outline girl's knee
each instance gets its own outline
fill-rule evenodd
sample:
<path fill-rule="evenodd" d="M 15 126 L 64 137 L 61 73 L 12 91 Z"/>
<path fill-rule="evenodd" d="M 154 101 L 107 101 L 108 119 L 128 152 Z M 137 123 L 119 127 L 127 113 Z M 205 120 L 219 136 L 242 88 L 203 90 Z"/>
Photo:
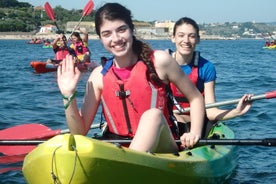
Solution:
<path fill-rule="evenodd" d="M 148 110 L 143 113 L 143 117 L 145 114 L 145 116 L 156 117 L 160 117 L 164 116 L 162 111 L 159 109 L 156 108 L 152 108 Z"/>
<path fill-rule="evenodd" d="M 140 120 L 140 124 L 145 124 L 143 123 L 147 124 L 147 126 L 151 125 L 152 126 L 160 126 L 164 124 L 165 122 L 166 124 L 166 120 L 164 116 L 162 111 L 161 110 L 156 108 L 151 108 L 153 109 L 150 109 L 144 112 Z M 150 125 L 149 123 L 150 121 Z"/>

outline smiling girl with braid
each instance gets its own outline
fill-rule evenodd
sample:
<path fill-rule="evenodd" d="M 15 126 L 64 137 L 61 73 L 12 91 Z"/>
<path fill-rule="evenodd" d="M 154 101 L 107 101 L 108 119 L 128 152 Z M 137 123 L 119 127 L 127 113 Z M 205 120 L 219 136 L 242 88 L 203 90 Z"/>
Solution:
<path fill-rule="evenodd" d="M 184 74 L 175 60 L 166 51 L 156 50 L 152 50 L 149 45 L 137 39 L 134 35 L 134 26 L 132 20 L 131 12 L 123 6 L 117 3 L 107 3 L 97 10 L 95 17 L 95 24 L 96 32 L 100 39 L 106 50 L 113 54 L 113 58 L 109 59 L 104 66 L 100 66 L 93 70 L 87 82 L 86 91 L 81 109 L 79 111 L 76 100 L 76 89 L 81 73 L 74 64 L 74 57 L 68 56 L 58 68 L 58 83 L 60 91 L 64 98 L 65 111 L 68 125 L 71 133 L 86 135 L 88 132 L 96 114 L 101 101 L 104 114 L 108 124 L 109 134 L 132 139 L 129 148 L 140 151 L 161 152 L 177 152 L 179 148 L 174 139 L 181 139 L 181 147 L 193 147 L 201 137 L 204 113 L 204 104 L 202 95 Z M 182 135 L 178 135 L 173 121 L 172 112 L 167 95 L 168 89 L 170 82 L 173 82 L 187 98 L 190 103 L 191 111 L 191 131 Z"/>

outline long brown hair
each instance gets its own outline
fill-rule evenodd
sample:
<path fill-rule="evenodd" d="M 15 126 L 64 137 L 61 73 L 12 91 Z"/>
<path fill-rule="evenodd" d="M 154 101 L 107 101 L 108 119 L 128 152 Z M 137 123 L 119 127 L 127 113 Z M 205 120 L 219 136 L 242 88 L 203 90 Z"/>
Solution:
<path fill-rule="evenodd" d="M 73 36 L 77 37 L 79 41 L 82 41 L 82 39 L 79 33 L 77 32 L 73 32 L 71 36 L 72 37 Z"/>
<path fill-rule="evenodd" d="M 107 3 L 98 9 L 95 15 L 95 29 L 98 36 L 100 37 L 100 27 L 105 19 L 110 21 L 115 20 L 121 20 L 125 22 L 129 27 L 131 29 L 132 33 L 134 33 L 134 25 L 132 19 L 131 11 L 129 10 L 125 7 L 118 3 Z M 133 43 L 132 47 L 134 52 L 138 55 L 139 60 L 142 60 L 147 66 L 149 70 L 151 80 L 156 81 L 158 78 L 155 69 L 153 65 L 153 52 L 152 48 L 148 44 L 137 39 L 133 34 Z"/>

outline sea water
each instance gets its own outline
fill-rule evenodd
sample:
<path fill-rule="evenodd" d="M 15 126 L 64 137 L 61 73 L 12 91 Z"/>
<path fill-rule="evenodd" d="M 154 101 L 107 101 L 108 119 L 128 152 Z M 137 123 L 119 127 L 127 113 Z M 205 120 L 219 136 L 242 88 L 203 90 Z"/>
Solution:
<path fill-rule="evenodd" d="M 27 40 L 0 40 L 0 129 L 31 123 L 40 123 L 53 129 L 67 129 L 62 100 L 57 84 L 57 80 L 56 72 L 41 74 L 36 74 L 29 65 L 31 61 L 45 61 L 49 58 L 53 58 L 54 52 L 50 49 L 42 48 L 42 45 L 36 45 L 26 44 Z M 252 93 L 257 95 L 276 90 L 276 50 L 271 50 L 263 49 L 264 40 L 202 40 L 197 49 L 203 57 L 213 62 L 216 68 L 217 73 L 216 92 L 217 102 L 239 98 L 246 93 Z M 240 183 L 246 184 L 265 183 L 276 183 L 276 147 L 250 146 L 240 146 L 238 165 L 229 183 L 233 184 Z M 252 107 L 246 115 L 225 121 L 225 123 L 234 130 L 237 139 L 245 139 L 254 138 L 259 139 L 276 137 L 276 99 L 265 99 L 254 102 Z M 14 170 L 0 174 L 0 183 L 13 183 L 24 184 L 25 180 L 20 169 Z M 110 57 L 110 54 L 106 52 L 99 40 L 89 40 L 89 47 L 92 52 L 92 60 L 99 61 L 101 56 L 105 56 Z M 87 79 L 88 79 L 90 72 L 84 72 L 77 87 L 78 93 L 77 99 L 79 107 L 81 104 Z M 174 50 L 174 45 L 168 40 L 145 40 L 155 49 L 165 49 L 170 48 Z M 11 164 L 0 164 L 0 169 L 13 167 L 17 168 L 22 166 L 22 162 Z M 99 113 L 94 121 L 96 123 L 100 121 Z M 235 107 L 233 106 L 226 106 L 220 108 L 229 109 Z M 91 130 L 89 134 L 94 133 Z"/>

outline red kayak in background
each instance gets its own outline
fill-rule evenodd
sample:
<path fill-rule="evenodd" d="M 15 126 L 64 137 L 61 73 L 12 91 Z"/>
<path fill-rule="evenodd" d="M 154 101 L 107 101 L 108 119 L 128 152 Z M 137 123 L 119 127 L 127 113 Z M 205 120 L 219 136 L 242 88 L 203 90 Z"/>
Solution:
<path fill-rule="evenodd" d="M 31 67 L 34 68 L 35 73 L 44 73 L 57 71 L 57 69 L 58 65 L 41 61 L 31 61 L 30 64 Z M 83 72 L 87 71 L 91 71 L 99 65 L 97 62 L 93 61 L 94 62 L 87 62 L 79 64 L 78 63 L 78 68 Z"/>

